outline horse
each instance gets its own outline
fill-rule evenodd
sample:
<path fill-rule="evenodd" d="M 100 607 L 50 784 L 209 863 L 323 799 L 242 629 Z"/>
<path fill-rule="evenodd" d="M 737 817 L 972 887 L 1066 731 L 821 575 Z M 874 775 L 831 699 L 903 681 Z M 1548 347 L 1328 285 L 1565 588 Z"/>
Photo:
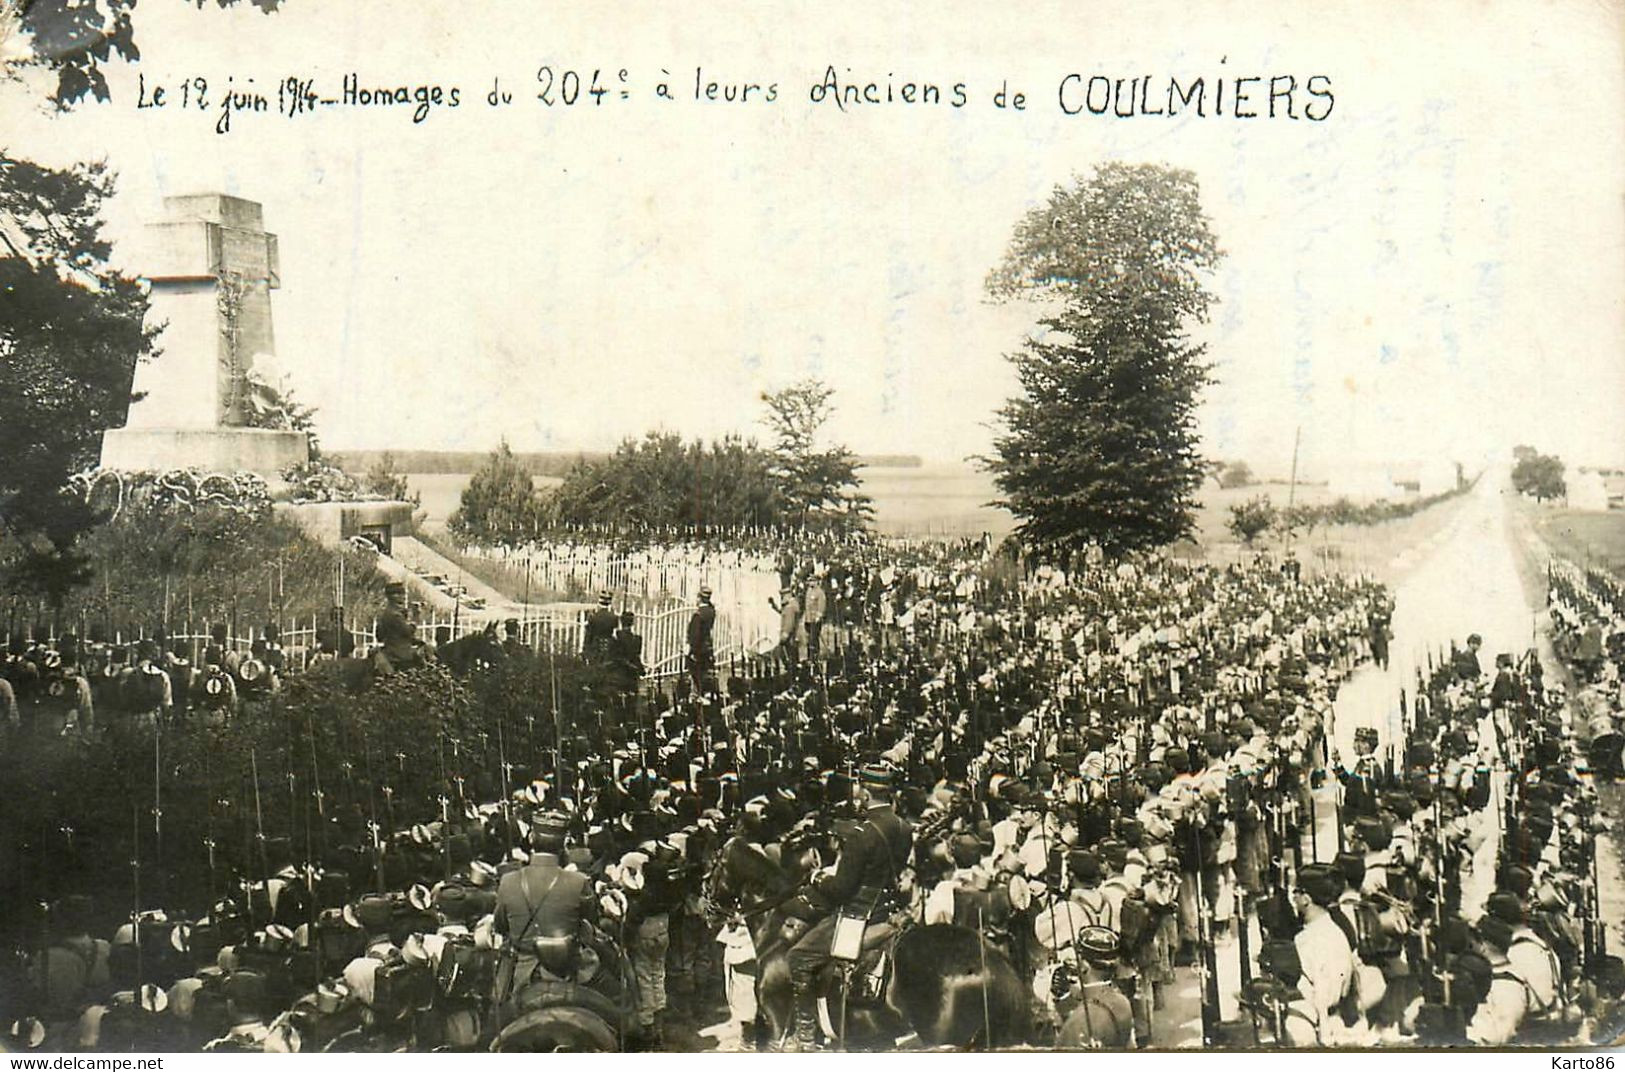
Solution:
<path fill-rule="evenodd" d="M 483 667 L 489 667 L 503 660 L 504 655 L 493 625 L 485 629 L 439 646 L 436 650 L 436 658 L 454 673 L 461 676 Z"/>
<path fill-rule="evenodd" d="M 1025 1042 L 1031 1020 L 1027 989 L 1006 953 L 975 929 L 949 924 L 914 925 L 906 920 L 870 924 L 861 958 L 849 967 L 834 961 L 817 979 L 817 1000 L 823 1029 L 831 1041 L 848 1050 L 891 1049 L 910 1034 L 926 1047 L 991 1048 Z M 787 954 L 794 937 L 759 952 L 758 1001 L 771 1039 L 783 1040 L 791 1028 L 793 997 Z"/>
<path fill-rule="evenodd" d="M 891 1048 L 899 1037 L 913 1033 L 925 1046 L 992 1047 L 1024 1041 L 1031 1018 L 1025 985 L 1004 951 L 975 929 L 947 924 L 911 926 L 906 919 L 871 925 L 864 941 L 864 954 L 849 971 L 837 962 L 827 967 L 817 981 L 819 1006 L 826 1034 L 847 1049 Z M 757 896 L 751 907 L 740 907 L 755 947 L 758 974 L 756 988 L 760 1022 L 770 1040 L 784 1040 L 791 1028 L 795 1003 L 788 962 L 789 949 L 808 929 L 807 922 L 790 914 L 781 901 Z M 786 843 L 779 857 L 780 889 L 797 890 L 819 862 L 816 838 Z M 738 877 L 725 871 L 716 884 L 725 891 Z"/>

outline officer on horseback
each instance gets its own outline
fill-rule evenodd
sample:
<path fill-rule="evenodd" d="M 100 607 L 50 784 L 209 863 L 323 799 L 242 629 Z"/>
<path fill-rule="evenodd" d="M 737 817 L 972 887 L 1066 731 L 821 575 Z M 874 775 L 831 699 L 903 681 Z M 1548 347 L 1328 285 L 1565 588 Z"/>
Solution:
<path fill-rule="evenodd" d="M 809 891 L 809 900 L 829 907 L 829 914 L 811 927 L 789 951 L 788 958 L 794 997 L 794 1050 L 810 1049 L 816 1042 L 815 984 L 821 969 L 833 959 L 838 926 L 843 918 L 859 920 L 866 925 L 888 917 L 897 906 L 900 897 L 899 876 L 908 863 L 913 841 L 913 827 L 894 812 L 892 798 L 894 774 L 890 768 L 876 764 L 861 769 L 857 795 L 863 807 L 862 817 L 844 837 L 834 869 L 816 879 Z"/>
<path fill-rule="evenodd" d="M 374 669 L 385 674 L 418 665 L 422 658 L 421 645 L 409 616 L 406 587 L 404 583 L 396 581 L 385 585 L 387 605 L 377 618 L 376 637 L 380 649 L 374 657 Z"/>

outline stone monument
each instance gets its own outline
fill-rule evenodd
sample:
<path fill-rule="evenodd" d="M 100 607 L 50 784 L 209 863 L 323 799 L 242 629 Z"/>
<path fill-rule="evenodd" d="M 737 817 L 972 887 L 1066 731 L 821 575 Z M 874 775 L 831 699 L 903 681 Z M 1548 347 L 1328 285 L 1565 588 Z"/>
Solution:
<path fill-rule="evenodd" d="M 194 467 L 219 472 L 250 471 L 274 480 L 286 467 L 309 460 L 308 440 L 303 432 L 246 427 L 249 373 L 258 358 L 274 355 L 270 291 L 280 286 L 277 236 L 266 233 L 259 203 L 217 193 L 164 198 L 164 218 L 147 226 L 149 264 L 142 276 L 151 282 L 149 317 L 164 327 L 158 343 L 163 353 L 137 367 L 134 384 L 139 399 L 131 404 L 125 428 L 105 432 L 101 458 L 103 467 L 128 471 Z"/>

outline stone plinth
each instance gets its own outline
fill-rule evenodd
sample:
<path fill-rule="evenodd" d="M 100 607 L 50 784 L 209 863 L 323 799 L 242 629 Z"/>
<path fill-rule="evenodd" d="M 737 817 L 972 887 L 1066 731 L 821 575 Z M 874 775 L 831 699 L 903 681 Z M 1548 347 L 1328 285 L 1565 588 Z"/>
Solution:
<path fill-rule="evenodd" d="M 102 466 L 122 470 L 193 468 L 223 472 L 254 472 L 275 482 L 285 468 L 309 460 L 308 440 L 304 433 L 250 428 L 249 375 L 257 360 L 275 355 L 270 293 L 280 285 L 277 240 L 264 230 L 262 208 L 254 202 L 217 193 L 165 198 L 163 218 L 146 227 L 141 274 L 150 284 L 149 322 L 162 325 L 159 357 L 138 365 L 126 427 L 104 434 Z"/>
<path fill-rule="evenodd" d="M 216 193 L 165 198 L 164 218 L 146 226 L 142 243 L 143 277 L 150 283 L 149 320 L 164 327 L 159 340 L 162 355 L 137 367 L 134 389 L 141 397 L 131 405 L 126 426 L 164 429 L 238 426 L 244 423 L 244 385 L 257 359 L 275 354 L 270 292 L 281 285 L 277 237 L 265 232 L 260 204 Z"/>
<path fill-rule="evenodd" d="M 373 540 L 387 554 L 394 538 L 411 534 L 413 530 L 413 504 L 402 501 L 348 501 L 325 503 L 279 503 L 274 508 L 277 515 L 293 520 L 312 538 L 330 545 L 337 545 L 355 536 L 364 536 Z"/>
<path fill-rule="evenodd" d="M 301 432 L 229 427 L 205 428 L 126 428 L 108 430 L 104 435 L 101 459 L 104 468 L 129 471 L 197 468 L 213 472 L 251 472 L 274 479 L 287 467 L 309 460 L 308 437 Z"/>

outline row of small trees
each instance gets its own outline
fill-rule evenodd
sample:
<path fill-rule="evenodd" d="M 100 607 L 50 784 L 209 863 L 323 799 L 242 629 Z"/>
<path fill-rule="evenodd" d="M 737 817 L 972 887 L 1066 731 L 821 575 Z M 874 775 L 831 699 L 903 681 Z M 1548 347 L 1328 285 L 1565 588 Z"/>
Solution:
<path fill-rule="evenodd" d="M 557 488 L 539 494 L 527 470 L 504 441 L 471 478 L 448 525 L 459 538 L 490 545 L 515 546 L 559 527 L 669 530 L 783 528 L 848 531 L 864 527 L 872 515 L 872 501 L 859 490 L 859 458 L 842 444 L 825 444 L 820 433 L 833 411 L 831 389 L 816 380 L 806 380 L 762 397 L 766 410 L 763 420 L 774 440 L 770 447 L 737 435 L 706 443 L 659 430 L 624 440 L 607 458 L 576 461 Z"/>
<path fill-rule="evenodd" d="M 1276 507 L 1268 495 L 1254 496 L 1243 502 L 1231 505 L 1226 525 L 1231 534 L 1249 546 L 1260 536 L 1273 531 L 1284 537 L 1302 531 L 1312 532 L 1323 525 L 1347 525 L 1366 526 L 1406 518 L 1460 493 L 1461 489 L 1406 501 L 1377 500 L 1359 504 L 1345 497 L 1318 504 L 1294 503 L 1285 507 Z"/>

